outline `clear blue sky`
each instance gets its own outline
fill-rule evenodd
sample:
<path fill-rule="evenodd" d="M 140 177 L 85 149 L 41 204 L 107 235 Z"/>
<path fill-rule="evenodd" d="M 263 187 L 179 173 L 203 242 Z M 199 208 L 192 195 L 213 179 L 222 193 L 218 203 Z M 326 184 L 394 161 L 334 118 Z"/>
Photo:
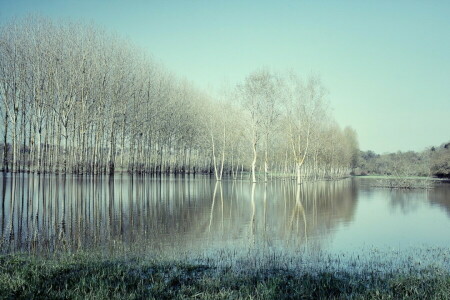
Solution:
<path fill-rule="evenodd" d="M 174 73 L 190 80 L 200 88 L 218 90 L 225 82 L 231 85 L 243 79 L 249 73 L 263 66 L 279 71 L 290 69 L 304 75 L 319 74 L 330 92 L 329 97 L 337 120 L 343 126 L 350 125 L 358 131 L 361 150 L 370 149 L 380 153 L 401 150 L 422 150 L 428 146 L 437 145 L 450 140 L 450 1 L 219 1 L 94 1 L 70 0 L 12 1 L 0 0 L 0 23 L 15 17 L 36 13 L 53 18 L 92 21 L 107 29 L 128 38 L 147 51 Z"/>

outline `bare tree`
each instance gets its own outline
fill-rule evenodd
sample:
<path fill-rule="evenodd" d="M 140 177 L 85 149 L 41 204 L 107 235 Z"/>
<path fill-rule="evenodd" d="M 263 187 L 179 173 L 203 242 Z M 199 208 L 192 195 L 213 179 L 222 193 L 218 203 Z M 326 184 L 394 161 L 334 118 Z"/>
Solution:
<path fill-rule="evenodd" d="M 30 17 L 3 25 L 0 29 L 0 110 L 2 117 L 1 131 L 3 135 L 3 169 L 15 171 L 52 172 L 88 174 L 111 173 L 127 171 L 134 173 L 210 173 L 219 181 L 228 173 L 235 179 L 250 169 L 252 183 L 257 181 L 256 169 L 264 170 L 264 182 L 277 171 L 288 175 L 294 173 L 299 184 L 302 177 L 315 178 L 342 176 L 355 165 L 357 146 L 356 134 L 350 128 L 342 131 L 327 112 L 324 88 L 319 79 L 312 77 L 304 82 L 295 75 L 283 77 L 264 69 L 253 72 L 236 89 L 225 96 L 212 97 L 194 87 L 188 80 L 178 78 L 159 65 L 126 40 L 91 26 L 79 23 L 55 22 L 49 19 Z"/>
<path fill-rule="evenodd" d="M 266 70 L 261 70 L 253 73 L 248 76 L 243 84 L 238 86 L 238 89 L 243 107 L 249 115 L 251 134 L 251 142 L 253 154 L 253 159 L 251 165 L 252 182 L 256 182 L 256 164 L 257 160 L 258 144 L 262 135 L 265 137 L 265 178 L 267 181 L 268 163 L 268 155 L 269 135 L 272 129 L 272 127 L 277 117 L 276 107 L 277 97 L 277 83 L 273 75 Z"/>

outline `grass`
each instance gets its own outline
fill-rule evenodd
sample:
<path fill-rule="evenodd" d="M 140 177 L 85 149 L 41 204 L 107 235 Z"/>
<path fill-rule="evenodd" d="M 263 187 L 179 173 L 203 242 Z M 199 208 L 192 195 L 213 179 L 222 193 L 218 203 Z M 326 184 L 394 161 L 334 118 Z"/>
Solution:
<path fill-rule="evenodd" d="M 429 179 L 420 179 L 400 178 L 391 178 L 387 179 L 378 179 L 375 185 L 377 187 L 382 187 L 394 189 L 429 189 L 433 188 L 433 183 L 434 182 Z"/>
<path fill-rule="evenodd" d="M 314 269 L 307 267 L 285 265 L 284 260 L 278 259 L 262 267 L 251 268 L 244 262 L 238 262 L 233 266 L 228 265 L 219 267 L 216 263 L 199 260 L 197 261 L 122 256 L 108 257 L 92 254 L 81 253 L 73 255 L 62 254 L 45 257 L 37 257 L 26 254 L 13 254 L 0 256 L 0 299 L 7 299 L 238 299 L 431 299 L 450 299 L 450 273 L 448 269 L 430 265 L 422 268 L 412 265 L 380 271 L 379 267 L 369 262 L 359 268 L 349 269 L 337 267 L 330 267 Z"/>
<path fill-rule="evenodd" d="M 433 177 L 421 176 L 405 176 L 385 175 L 379 175 L 373 174 L 375 175 L 363 175 L 353 176 L 355 177 L 364 178 L 383 179 L 415 179 L 432 180 L 436 181 L 443 180 L 438 178 Z"/>
<path fill-rule="evenodd" d="M 441 181 L 438 179 L 429 177 L 409 176 L 398 176 L 376 175 L 370 175 L 368 176 L 361 176 L 362 178 L 366 178 L 374 180 L 371 186 L 378 187 L 396 189 L 429 189 L 433 188 L 436 181 Z"/>

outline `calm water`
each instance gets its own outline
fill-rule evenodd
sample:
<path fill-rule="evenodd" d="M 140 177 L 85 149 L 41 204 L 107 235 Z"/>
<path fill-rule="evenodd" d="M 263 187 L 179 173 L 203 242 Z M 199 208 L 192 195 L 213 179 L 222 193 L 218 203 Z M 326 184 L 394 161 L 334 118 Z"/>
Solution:
<path fill-rule="evenodd" d="M 433 190 L 393 190 L 371 187 L 371 179 L 353 179 L 307 183 L 299 186 L 289 181 L 274 181 L 267 184 L 227 180 L 217 183 L 208 177 L 165 177 L 161 178 L 136 176 L 90 177 L 43 175 L 7 175 L 0 176 L 1 205 L 0 210 L 0 248 L 2 252 L 25 251 L 69 251 L 96 249 L 112 250 L 121 248 L 164 251 L 168 249 L 196 251 L 223 249 L 239 250 L 254 247 L 292 251 L 302 249 L 335 253 L 363 251 L 368 248 L 397 249 L 412 247 L 450 247 L 450 184 L 438 184 Z"/>

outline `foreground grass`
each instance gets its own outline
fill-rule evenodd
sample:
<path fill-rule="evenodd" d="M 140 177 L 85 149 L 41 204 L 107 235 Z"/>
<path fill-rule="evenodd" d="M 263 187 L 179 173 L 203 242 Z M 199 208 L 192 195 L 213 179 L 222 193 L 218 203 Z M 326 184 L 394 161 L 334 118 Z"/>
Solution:
<path fill-rule="evenodd" d="M 162 261 L 132 258 L 107 258 L 78 254 L 47 258 L 37 258 L 27 255 L 10 255 L 0 256 L 0 299 L 184 299 L 188 298 L 199 299 L 317 299 L 325 298 L 338 299 L 450 299 L 450 273 L 446 270 L 431 267 L 422 269 L 405 271 L 380 273 L 369 269 L 357 272 L 347 271 L 324 271 L 315 272 L 278 268 L 260 269 L 249 272 L 211 266 L 199 263 L 185 263 L 177 261 Z"/>

